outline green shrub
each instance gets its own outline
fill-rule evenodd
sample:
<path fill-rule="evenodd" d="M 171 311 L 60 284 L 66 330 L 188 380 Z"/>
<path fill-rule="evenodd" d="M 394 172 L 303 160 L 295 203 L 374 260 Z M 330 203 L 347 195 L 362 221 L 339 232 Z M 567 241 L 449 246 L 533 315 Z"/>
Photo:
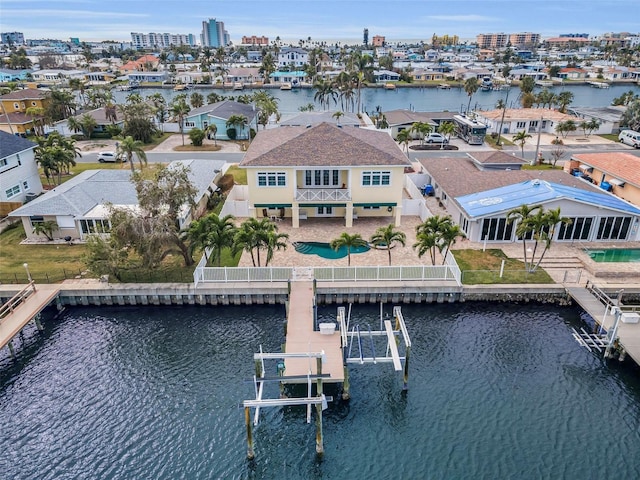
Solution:
<path fill-rule="evenodd" d="M 202 146 L 204 138 L 205 138 L 205 132 L 202 130 L 198 128 L 192 128 L 194 129 L 190 130 L 188 135 L 192 143 L 192 145 L 197 146 Z"/>
<path fill-rule="evenodd" d="M 218 180 L 217 184 L 220 189 L 225 193 L 231 190 L 235 182 L 234 177 L 232 174 L 225 174 Z"/>
<path fill-rule="evenodd" d="M 237 137 L 237 131 L 234 129 L 236 128 L 230 128 L 226 130 L 227 137 L 231 140 L 235 140 Z"/>
<path fill-rule="evenodd" d="M 111 133 L 107 132 L 93 132 L 91 136 L 92 139 L 111 139 L 112 137 Z"/>

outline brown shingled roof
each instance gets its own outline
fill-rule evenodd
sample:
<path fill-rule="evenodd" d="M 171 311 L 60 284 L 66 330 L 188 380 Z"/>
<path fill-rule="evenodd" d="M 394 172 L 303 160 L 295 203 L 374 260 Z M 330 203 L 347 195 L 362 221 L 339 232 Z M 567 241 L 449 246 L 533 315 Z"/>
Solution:
<path fill-rule="evenodd" d="M 481 164 L 513 164 L 515 163 L 526 164 L 527 162 L 521 158 L 501 151 L 482 151 L 480 152 L 476 152 L 468 153 L 469 156 Z"/>
<path fill-rule="evenodd" d="M 578 154 L 572 156 L 574 159 L 593 167 L 628 183 L 640 187 L 640 158 L 629 153 L 621 152 L 608 152 L 604 153 Z"/>
<path fill-rule="evenodd" d="M 502 170 L 480 171 L 469 158 L 454 157 L 442 158 L 422 158 L 420 162 L 437 183 L 446 191 L 448 196 L 455 198 L 461 196 L 493 189 L 526 181 L 537 179 L 592 191 L 595 187 L 561 170 Z"/>
<path fill-rule="evenodd" d="M 243 167 L 268 166 L 404 166 L 411 165 L 398 146 L 387 133 L 359 128 L 340 128 L 330 123 L 322 123 L 309 127 L 283 127 L 260 131 L 254 139 L 240 164 Z"/>
<path fill-rule="evenodd" d="M 45 98 L 48 96 L 48 92 L 36 89 L 23 89 L 21 90 L 16 90 L 1 96 L 0 95 L 0 100 L 35 100 Z"/>

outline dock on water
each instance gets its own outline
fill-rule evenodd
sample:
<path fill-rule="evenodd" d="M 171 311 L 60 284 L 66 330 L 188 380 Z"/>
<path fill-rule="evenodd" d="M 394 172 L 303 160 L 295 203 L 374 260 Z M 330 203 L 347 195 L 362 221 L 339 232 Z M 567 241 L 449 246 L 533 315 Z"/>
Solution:
<path fill-rule="evenodd" d="M 314 330 L 315 314 L 315 296 L 313 280 L 298 280 L 291 283 L 287 321 L 285 353 L 289 354 L 294 353 L 324 352 L 323 373 L 330 375 L 323 379 L 324 383 L 342 383 L 344 379 L 344 367 L 341 346 L 341 335 L 337 328 L 331 333 L 324 333 Z M 313 375 L 317 374 L 316 363 L 309 358 L 285 358 L 285 377 L 303 377 L 308 374 Z M 298 380 L 287 380 L 287 383 L 306 383 L 305 379 Z"/>

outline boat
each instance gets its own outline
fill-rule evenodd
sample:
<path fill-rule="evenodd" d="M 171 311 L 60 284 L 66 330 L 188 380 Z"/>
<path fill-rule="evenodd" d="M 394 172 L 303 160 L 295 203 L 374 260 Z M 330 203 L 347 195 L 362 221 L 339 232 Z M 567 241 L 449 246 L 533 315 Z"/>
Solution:
<path fill-rule="evenodd" d="M 178 84 L 174 86 L 173 90 L 176 91 L 183 91 L 187 89 L 188 88 L 187 85 L 183 84 Z"/>
<path fill-rule="evenodd" d="M 587 82 L 589 85 L 595 88 L 599 88 L 603 89 L 610 88 L 610 84 L 605 82 L 604 82 L 590 81 L 592 82 Z"/>
<path fill-rule="evenodd" d="M 547 88 L 549 87 L 553 87 L 554 85 L 553 81 L 547 80 L 536 80 L 535 83 L 538 86 Z"/>
<path fill-rule="evenodd" d="M 233 90 L 243 90 L 244 88 L 244 84 L 240 82 L 235 82 L 233 85 Z"/>
<path fill-rule="evenodd" d="M 438 86 L 439 89 L 444 89 L 446 90 L 451 89 L 451 85 L 444 83 L 440 84 Z"/>
<path fill-rule="evenodd" d="M 396 89 L 396 85 L 391 83 L 387 83 L 384 85 L 384 89 L 389 90 L 394 90 Z"/>
<path fill-rule="evenodd" d="M 292 87 L 291 83 L 287 82 L 283 82 L 280 87 L 281 90 L 291 90 L 292 88 Z"/>
<path fill-rule="evenodd" d="M 123 85 L 119 85 L 116 89 L 119 91 L 129 91 L 133 88 L 129 85 L 125 85 L 127 84 Z"/>
<path fill-rule="evenodd" d="M 483 91 L 491 91 L 493 88 L 493 83 L 490 77 L 484 77 L 480 86 L 482 92 Z"/>

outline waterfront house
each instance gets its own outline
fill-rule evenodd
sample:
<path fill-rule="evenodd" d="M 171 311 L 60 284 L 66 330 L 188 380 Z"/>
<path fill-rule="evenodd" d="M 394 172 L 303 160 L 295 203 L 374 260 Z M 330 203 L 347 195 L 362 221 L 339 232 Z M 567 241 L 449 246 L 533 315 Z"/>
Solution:
<path fill-rule="evenodd" d="M 37 144 L 21 137 L 0 131 L 0 216 L 4 216 L 24 202 L 40 194 L 43 191 L 34 154 Z"/>
<path fill-rule="evenodd" d="M 383 113 L 389 126 L 391 137 L 396 141 L 398 133 L 404 130 L 410 130 L 414 123 L 428 123 L 434 132 L 438 126 L 432 119 L 428 112 L 417 112 L 409 110 L 399 109 L 385 112 Z M 420 135 L 416 132 L 411 132 L 412 138 L 417 139 Z"/>
<path fill-rule="evenodd" d="M 472 242 L 512 242 L 519 241 L 515 234 L 516 224 L 507 222 L 508 213 L 525 205 L 542 205 L 545 210 L 560 208 L 562 216 L 571 218 L 572 224 L 555 229 L 553 241 L 636 241 L 640 239 L 638 228 L 640 221 L 640 208 L 605 191 L 580 178 L 565 172 L 556 170 L 516 170 L 504 169 L 479 169 L 473 153 L 470 158 L 423 158 L 421 163 L 428 175 L 436 197 L 442 206 Z"/>
<path fill-rule="evenodd" d="M 100 108 L 84 112 L 73 117 L 76 121 L 81 122 L 83 117 L 86 115 L 90 116 L 95 122 L 95 126 L 93 132 L 98 133 L 102 133 L 107 131 L 106 128 L 110 125 L 115 125 L 121 128 L 124 128 L 124 119 L 117 109 L 115 111 L 115 118 L 108 118 L 105 106 Z M 46 127 L 45 131 L 56 131 L 64 136 L 70 136 L 78 133 L 78 132 L 71 130 L 68 125 L 69 119 L 64 119 L 54 123 L 52 127 Z"/>
<path fill-rule="evenodd" d="M 159 59 L 154 55 L 144 55 L 135 60 L 132 60 L 124 64 L 120 68 L 120 70 L 126 72 L 141 71 L 139 72 L 146 71 L 148 72 L 157 69 L 160 63 Z"/>
<path fill-rule="evenodd" d="M 570 173 L 586 176 L 594 184 L 620 198 L 640 207 L 640 157 L 624 152 L 607 152 L 602 153 L 574 154 L 569 162 L 565 162 L 564 169 Z"/>
<path fill-rule="evenodd" d="M 84 79 L 86 72 L 85 70 L 73 70 L 52 69 L 38 70 L 32 72 L 32 77 L 35 82 L 44 82 L 53 84 L 72 79 Z"/>
<path fill-rule="evenodd" d="M 137 209 L 138 203 L 135 187 L 131 180 L 131 173 L 128 168 L 112 170 L 87 170 L 10 213 L 9 217 L 18 218 L 22 221 L 27 238 L 40 238 L 33 233 L 33 225 L 46 221 L 55 221 L 59 228 L 53 232 L 53 238 L 64 238 L 68 236 L 74 239 L 85 240 L 88 234 L 109 232 L 109 206 Z M 181 212 L 179 220 L 180 228 L 186 228 L 193 218 L 197 218 L 205 209 L 208 198 L 216 188 L 214 181 L 219 173 L 214 167 L 215 163 L 210 160 L 185 160 L 172 162 L 169 166 L 183 164 L 189 168 L 189 178 L 195 187 L 197 192 L 193 200 L 194 207 L 185 206 Z"/>
<path fill-rule="evenodd" d="M 587 78 L 588 72 L 582 68 L 570 67 L 565 67 L 560 70 L 558 74 L 558 78 L 562 79 L 573 80 L 583 80 Z"/>
<path fill-rule="evenodd" d="M 248 139 L 251 127 L 257 130 L 257 111 L 253 105 L 249 105 L 229 100 L 222 101 L 193 109 L 185 116 L 185 132 L 193 128 L 198 128 L 204 131 L 210 125 L 215 124 L 217 128 L 216 139 L 228 140 L 226 121 L 227 122 L 231 116 L 244 116 L 247 120 L 247 125 L 235 127 L 237 132 L 236 139 Z"/>
<path fill-rule="evenodd" d="M 377 83 L 386 82 L 396 82 L 400 80 L 400 74 L 396 72 L 388 70 L 374 70 L 373 75 Z"/>
<path fill-rule="evenodd" d="M 408 74 L 413 80 L 417 82 L 428 81 L 443 81 L 446 77 L 444 73 L 426 69 L 415 69 Z"/>
<path fill-rule="evenodd" d="M 283 48 L 278 54 L 277 62 L 277 67 L 280 69 L 286 68 L 292 66 L 296 69 L 301 68 L 308 63 L 308 52 L 301 48 L 293 47 L 295 48 Z"/>
<path fill-rule="evenodd" d="M 335 111 L 314 111 L 310 112 L 301 112 L 282 119 L 279 123 L 280 127 L 303 126 L 311 126 L 325 122 L 327 123 L 331 123 L 345 127 L 360 127 L 362 122 L 356 113 L 350 112 L 341 112 L 344 114 L 338 119 L 334 117 Z"/>
<path fill-rule="evenodd" d="M 23 89 L 13 91 L 4 95 L 0 96 L 0 102 L 2 102 L 2 115 L 0 115 L 0 130 L 9 133 L 24 136 L 31 133 L 34 127 L 34 121 L 38 122 L 43 119 L 43 115 L 27 115 L 27 110 L 32 107 L 46 109 L 50 101 L 48 92 L 36 89 Z"/>
<path fill-rule="evenodd" d="M 592 133 L 600 135 L 605 134 L 617 134 L 621 131 L 620 122 L 627 107 L 623 106 L 606 106 L 604 107 L 569 107 L 568 112 L 577 117 L 576 123 L 580 123 L 583 121 L 595 120 L 599 122 L 599 128 Z"/>
<path fill-rule="evenodd" d="M 29 75 L 33 71 L 28 69 L 20 70 L 0 69 L 0 83 L 17 82 L 26 81 Z"/>
<path fill-rule="evenodd" d="M 291 217 L 294 229 L 304 225 L 299 222 L 310 217 L 323 218 L 344 218 L 346 228 L 351 227 L 355 218 L 367 216 L 388 217 L 390 223 L 401 224 L 404 170 L 410 163 L 392 138 L 384 132 L 359 128 L 342 128 L 332 123 L 321 123 L 311 126 L 278 128 L 260 131 L 254 139 L 240 164 L 241 168 L 247 169 L 248 199 L 248 214 L 253 217 Z"/>
<path fill-rule="evenodd" d="M 136 83 L 140 84 L 151 83 L 162 83 L 168 81 L 169 77 L 168 72 L 164 71 L 158 71 L 142 72 L 132 71 L 126 75 L 129 83 Z"/>
<path fill-rule="evenodd" d="M 519 109 L 498 109 L 486 111 L 478 111 L 474 112 L 477 120 L 487 126 L 488 133 L 497 132 L 502 122 L 502 134 L 515 134 L 523 130 L 531 134 L 537 134 L 539 129 L 543 133 L 556 134 L 556 127 L 559 122 L 570 120 L 576 121 L 574 116 L 561 113 L 557 110 L 542 108 L 523 108 Z M 580 130 L 571 134 L 583 134 Z"/>

